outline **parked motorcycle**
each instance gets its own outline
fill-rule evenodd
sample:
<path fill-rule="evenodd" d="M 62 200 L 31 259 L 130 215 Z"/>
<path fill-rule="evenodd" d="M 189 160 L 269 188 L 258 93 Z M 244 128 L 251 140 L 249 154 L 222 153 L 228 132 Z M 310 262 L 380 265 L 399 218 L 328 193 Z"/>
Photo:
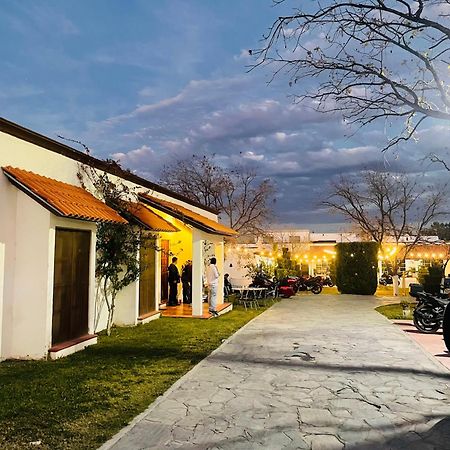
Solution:
<path fill-rule="evenodd" d="M 393 278 L 391 275 L 387 274 L 383 274 L 379 279 L 378 281 L 380 285 L 386 286 L 389 284 L 393 284 Z M 398 284 L 400 284 L 400 278 L 398 278 Z"/>
<path fill-rule="evenodd" d="M 445 309 L 450 300 L 448 296 L 442 297 L 424 292 L 416 292 L 416 298 L 418 299 L 418 303 L 413 313 L 414 324 L 418 330 L 424 333 L 434 333 L 441 327 L 444 316 Z"/>
<path fill-rule="evenodd" d="M 310 291 L 314 294 L 319 294 L 321 293 L 323 288 L 322 281 L 321 277 L 312 277 L 308 278 L 300 277 L 297 283 L 298 291 Z"/>
<path fill-rule="evenodd" d="M 266 294 L 267 297 L 271 297 L 275 298 L 279 296 L 279 285 L 278 281 L 275 277 L 272 279 L 263 274 L 256 274 L 253 279 L 249 287 L 261 287 L 267 289 Z"/>
<path fill-rule="evenodd" d="M 332 287 L 334 286 L 334 282 L 332 280 L 330 276 L 324 276 L 320 277 L 319 276 L 322 286 L 327 286 Z"/>
<path fill-rule="evenodd" d="M 291 276 L 283 279 L 280 284 L 280 293 L 283 286 L 289 286 L 293 291 L 293 295 L 299 291 L 310 291 L 315 294 L 319 294 L 322 290 L 321 277 L 313 277 L 309 278 L 303 277 L 295 277 Z"/>

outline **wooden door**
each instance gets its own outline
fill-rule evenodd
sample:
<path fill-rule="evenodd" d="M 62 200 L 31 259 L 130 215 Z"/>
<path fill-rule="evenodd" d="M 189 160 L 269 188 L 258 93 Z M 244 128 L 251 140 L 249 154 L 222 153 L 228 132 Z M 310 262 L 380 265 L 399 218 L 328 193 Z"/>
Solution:
<path fill-rule="evenodd" d="M 140 256 L 141 272 L 139 280 L 139 316 L 141 316 L 156 310 L 155 285 L 155 240 L 150 238 L 143 238 L 141 241 L 142 243 L 140 251 Z"/>
<path fill-rule="evenodd" d="M 161 300 L 165 302 L 168 298 L 168 277 L 169 255 L 169 240 L 161 240 Z"/>
<path fill-rule="evenodd" d="M 55 241 L 54 283 L 53 298 L 52 345 L 80 337 L 88 333 L 89 272 L 89 262 L 91 233 L 87 231 L 57 229 Z"/>

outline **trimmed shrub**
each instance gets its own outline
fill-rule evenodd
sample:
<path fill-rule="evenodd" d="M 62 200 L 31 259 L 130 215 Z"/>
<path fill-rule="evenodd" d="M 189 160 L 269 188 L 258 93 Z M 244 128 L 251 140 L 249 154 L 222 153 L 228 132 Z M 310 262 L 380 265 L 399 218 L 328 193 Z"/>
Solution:
<path fill-rule="evenodd" d="M 379 248 L 378 243 L 372 242 L 352 242 L 348 243 L 340 243 L 336 245 L 336 285 L 340 293 L 347 294 L 373 295 L 377 288 L 377 256 Z"/>
<path fill-rule="evenodd" d="M 424 277 L 423 283 L 424 291 L 432 294 L 436 294 L 440 293 L 440 287 L 442 279 L 444 275 L 443 269 L 441 265 L 434 262 L 428 269 L 428 273 Z"/>

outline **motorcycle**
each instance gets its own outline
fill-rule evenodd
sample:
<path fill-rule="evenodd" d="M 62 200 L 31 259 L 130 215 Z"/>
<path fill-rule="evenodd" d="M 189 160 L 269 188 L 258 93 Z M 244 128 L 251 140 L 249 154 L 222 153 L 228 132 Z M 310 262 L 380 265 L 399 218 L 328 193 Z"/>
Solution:
<path fill-rule="evenodd" d="M 386 286 L 389 284 L 393 284 L 393 278 L 391 275 L 387 274 L 383 274 L 379 279 L 379 281 L 378 281 L 380 285 Z M 398 284 L 400 284 L 400 277 L 398 280 Z"/>
<path fill-rule="evenodd" d="M 417 292 L 415 296 L 418 300 L 418 303 L 413 312 L 413 319 L 415 327 L 420 331 L 424 333 L 434 333 L 441 327 L 444 316 L 445 309 L 450 300 L 446 294 L 445 298 L 438 295 L 434 295 L 424 292 Z"/>
<path fill-rule="evenodd" d="M 322 281 L 321 277 L 312 277 L 308 278 L 300 277 L 297 283 L 297 287 L 298 291 L 310 291 L 314 294 L 319 294 L 321 293 L 323 288 Z"/>
<path fill-rule="evenodd" d="M 334 286 L 334 282 L 332 280 L 330 276 L 321 276 L 316 278 L 320 278 L 320 283 L 321 281 L 322 286 L 327 286 L 332 287 Z"/>
<path fill-rule="evenodd" d="M 293 293 L 290 295 L 293 295 L 299 291 L 310 291 L 315 294 L 320 294 L 322 288 L 321 277 L 313 277 L 309 278 L 301 277 L 294 277 L 293 276 L 284 278 L 281 282 L 280 291 L 281 293 L 282 287 L 286 286 L 292 289 Z"/>
<path fill-rule="evenodd" d="M 261 287 L 267 289 L 266 294 L 267 297 L 271 297 L 275 298 L 279 296 L 279 284 L 277 279 L 273 278 L 272 280 L 268 277 L 262 274 L 256 274 L 253 279 L 249 287 Z"/>

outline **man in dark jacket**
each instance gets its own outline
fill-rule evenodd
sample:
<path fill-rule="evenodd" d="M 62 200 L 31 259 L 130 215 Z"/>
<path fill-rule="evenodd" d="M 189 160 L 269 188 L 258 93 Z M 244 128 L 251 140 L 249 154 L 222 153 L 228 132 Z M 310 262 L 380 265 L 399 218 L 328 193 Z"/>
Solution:
<path fill-rule="evenodd" d="M 182 270 L 181 278 L 183 290 L 183 303 L 186 304 L 191 304 L 192 302 L 191 290 L 192 278 L 192 264 L 190 260 L 188 260 L 184 266 Z"/>
<path fill-rule="evenodd" d="M 177 261 L 176 257 L 172 257 L 172 263 L 169 265 L 168 270 L 169 293 L 169 297 L 168 301 L 167 306 L 178 306 L 177 293 L 177 285 L 180 281 L 180 277 L 178 269 L 176 265 Z"/>

